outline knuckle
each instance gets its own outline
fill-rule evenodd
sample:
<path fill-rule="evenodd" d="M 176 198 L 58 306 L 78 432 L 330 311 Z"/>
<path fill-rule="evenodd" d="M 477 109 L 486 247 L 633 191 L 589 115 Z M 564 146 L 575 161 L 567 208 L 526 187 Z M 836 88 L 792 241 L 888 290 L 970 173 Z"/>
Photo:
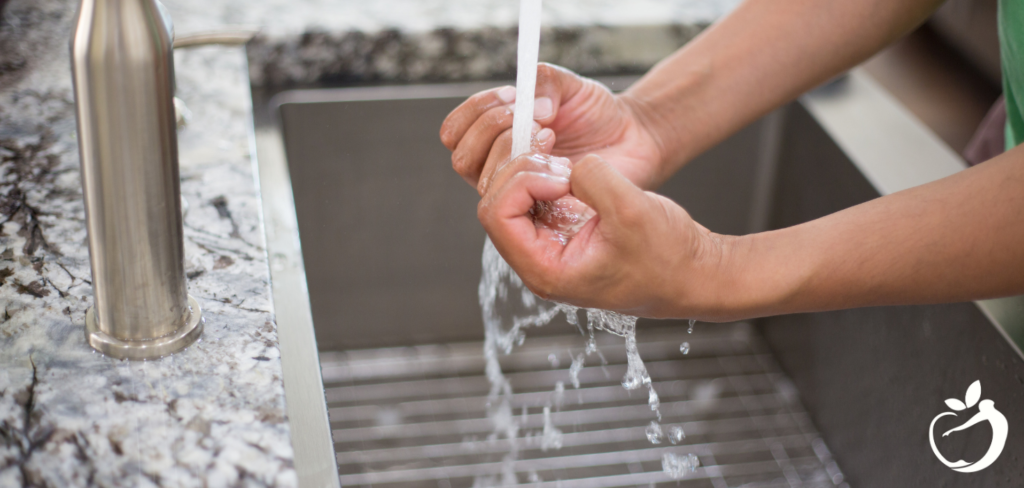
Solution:
<path fill-rule="evenodd" d="M 554 82 L 560 77 L 570 73 L 568 70 L 552 64 L 542 62 L 538 63 L 537 76 L 538 83 L 543 82 L 547 83 Z"/>
<path fill-rule="evenodd" d="M 476 93 L 471 96 L 471 105 L 478 107 L 486 107 L 491 105 L 494 103 L 495 93 L 496 89 L 486 89 L 488 90 L 483 90 Z"/>
<path fill-rule="evenodd" d="M 511 111 L 503 107 L 499 107 L 489 111 L 487 115 L 482 122 L 484 123 L 486 128 L 491 129 L 503 129 L 505 126 L 510 124 L 512 120 L 512 116 Z"/>
<path fill-rule="evenodd" d="M 456 141 L 454 131 L 454 125 L 451 121 L 446 119 L 442 125 L 439 133 L 440 139 L 445 146 L 450 149 L 454 149 Z"/>
<path fill-rule="evenodd" d="M 457 173 L 463 176 L 467 176 L 471 171 L 469 157 L 462 151 L 458 150 L 452 154 L 452 167 Z"/>
<path fill-rule="evenodd" d="M 537 70 L 537 83 L 540 84 L 550 82 L 554 76 L 555 72 L 552 65 L 545 63 L 538 63 Z"/>
<path fill-rule="evenodd" d="M 478 220 L 482 223 L 485 228 L 487 228 L 490 220 L 490 211 L 489 206 L 486 199 L 482 199 L 478 204 L 477 209 L 477 216 Z"/>

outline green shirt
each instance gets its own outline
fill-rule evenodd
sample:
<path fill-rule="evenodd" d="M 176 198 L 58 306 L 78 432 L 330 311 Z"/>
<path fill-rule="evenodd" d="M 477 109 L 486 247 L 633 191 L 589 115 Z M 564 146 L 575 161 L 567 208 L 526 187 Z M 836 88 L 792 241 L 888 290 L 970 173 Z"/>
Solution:
<path fill-rule="evenodd" d="M 1024 0 L 999 0 L 998 21 L 1001 59 L 1003 78 L 1003 87 L 1006 103 L 1007 114 L 1006 135 L 1006 149 L 1009 150 L 1024 141 L 1024 92 Z"/>

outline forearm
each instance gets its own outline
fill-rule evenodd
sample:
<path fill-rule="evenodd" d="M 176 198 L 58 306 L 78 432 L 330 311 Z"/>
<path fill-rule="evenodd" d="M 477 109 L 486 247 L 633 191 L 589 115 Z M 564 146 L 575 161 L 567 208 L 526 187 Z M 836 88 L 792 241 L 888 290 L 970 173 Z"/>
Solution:
<path fill-rule="evenodd" d="M 942 0 L 860 0 L 838 1 L 804 0 L 747 0 L 727 17 L 714 25 L 674 54 L 662 61 L 623 95 L 658 140 L 662 154 L 662 181 L 691 159 L 757 118 L 862 61 L 921 22 L 940 4 Z"/>
<path fill-rule="evenodd" d="M 708 318 L 725 319 L 870 306 L 951 302 L 998 297 L 1024 293 L 1024 148 L 1018 148 L 986 163 L 935 182 L 876 199 L 817 220 L 782 230 L 726 239 L 721 272 L 701 309 Z"/>

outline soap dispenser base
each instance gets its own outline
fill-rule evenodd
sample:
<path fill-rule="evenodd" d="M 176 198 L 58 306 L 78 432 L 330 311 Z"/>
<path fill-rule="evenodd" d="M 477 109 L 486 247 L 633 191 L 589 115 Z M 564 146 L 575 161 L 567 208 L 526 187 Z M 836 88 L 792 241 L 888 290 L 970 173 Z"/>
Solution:
<path fill-rule="evenodd" d="M 99 329 L 96 319 L 94 306 L 88 309 L 86 315 L 86 340 L 92 348 L 108 356 L 120 359 L 140 360 L 154 359 L 172 354 L 181 350 L 195 342 L 202 334 L 204 322 L 201 309 L 198 303 L 192 296 L 188 296 L 188 302 L 190 313 L 186 323 L 177 332 L 155 339 L 149 340 L 127 341 L 115 338 Z"/>

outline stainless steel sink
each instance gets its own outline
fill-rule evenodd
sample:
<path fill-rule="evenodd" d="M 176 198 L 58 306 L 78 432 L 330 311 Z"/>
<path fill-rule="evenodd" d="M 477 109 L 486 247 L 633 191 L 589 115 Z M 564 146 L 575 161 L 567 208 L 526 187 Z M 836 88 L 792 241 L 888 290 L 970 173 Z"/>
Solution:
<path fill-rule="evenodd" d="M 466 96 L 493 83 L 296 90 L 256 95 L 258 154 L 288 402 L 300 478 L 314 487 L 332 469 L 343 485 L 461 487 L 500 473 L 507 442 L 488 442 L 481 343 L 483 332 L 476 292 L 484 234 L 475 218 L 476 193 L 451 171 L 449 154 L 436 138 L 441 119 Z M 519 482 L 539 486 L 628 486 L 676 483 L 660 472 L 662 453 L 696 453 L 702 465 L 678 486 L 1011 486 L 1023 481 L 1013 459 L 1024 452 L 1024 420 L 1012 414 L 1024 407 L 1024 362 L 1000 325 L 1012 324 L 1015 302 L 878 308 L 779 317 L 726 325 L 700 324 L 691 336 L 679 321 L 640 321 L 637 338 L 663 401 L 666 424 L 682 424 L 688 437 L 678 445 L 648 443 L 642 433 L 651 416 L 644 400 L 618 387 L 625 363 L 621 338 L 604 336 L 600 346 L 609 364 L 588 363 L 578 391 L 568 387 L 566 406 L 552 418 L 567 435 L 562 450 L 544 452 L 528 438 L 540 428 L 541 411 L 556 381 L 568 382 L 569 352 L 580 352 L 583 339 L 564 321 L 528 332 L 527 344 L 502 360 L 517 392 L 512 404 L 525 425 L 516 469 Z M 960 170 L 962 162 L 858 72 L 752 124 L 681 171 L 658 191 L 682 204 L 700 222 L 716 232 L 738 234 L 788 226 Z M 968 478 L 941 465 L 928 446 L 928 425 L 949 397 L 960 397 L 976 379 L 1010 421 L 1010 439 L 1000 462 Z M 990 438 L 980 430 L 945 447 L 968 460 L 980 457 Z M 604 80 L 615 90 L 629 85 L 629 77 Z M 691 342 L 691 354 L 679 353 L 681 341 Z"/>

